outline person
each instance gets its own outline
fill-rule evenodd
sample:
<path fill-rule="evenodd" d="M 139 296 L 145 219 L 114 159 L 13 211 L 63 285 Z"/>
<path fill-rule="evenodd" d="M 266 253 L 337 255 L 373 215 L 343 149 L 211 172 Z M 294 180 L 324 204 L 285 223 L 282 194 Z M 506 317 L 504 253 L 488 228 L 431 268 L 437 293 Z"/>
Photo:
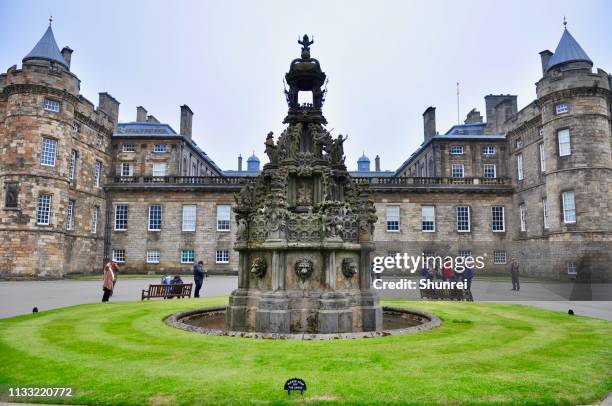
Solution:
<path fill-rule="evenodd" d="M 421 270 L 421 277 L 425 279 L 430 280 L 432 279 L 432 274 L 429 269 L 425 266 L 423 266 Z"/>
<path fill-rule="evenodd" d="M 474 270 L 473 266 L 466 266 L 466 267 L 463 274 L 463 278 L 464 280 L 467 284 L 467 290 L 471 292 L 471 288 L 472 280 L 474 276 Z"/>
<path fill-rule="evenodd" d="M 451 261 L 446 261 L 444 264 L 442 272 L 442 277 L 443 281 L 449 281 L 453 280 L 454 276 L 454 272 L 451 263 L 452 265 Z"/>
<path fill-rule="evenodd" d="M 115 271 L 118 271 L 118 264 L 114 261 L 107 261 L 104 267 L 103 280 L 103 292 L 102 302 L 108 302 L 111 295 L 112 295 L 116 281 Z"/>
<path fill-rule="evenodd" d="M 510 270 L 512 281 L 512 291 L 520 291 L 519 274 L 519 266 L 518 262 L 516 258 L 513 258 L 511 264 Z"/>
<path fill-rule="evenodd" d="M 201 290 L 206 275 L 206 271 L 203 266 L 203 261 L 199 261 L 196 266 L 195 265 L 193 270 L 194 272 L 195 291 L 194 296 L 196 298 L 200 297 L 200 288 Z"/>
<path fill-rule="evenodd" d="M 183 282 L 180 276 L 179 275 L 175 275 L 173 279 L 171 280 L 170 284 L 173 285 L 179 284 L 183 284 Z"/>

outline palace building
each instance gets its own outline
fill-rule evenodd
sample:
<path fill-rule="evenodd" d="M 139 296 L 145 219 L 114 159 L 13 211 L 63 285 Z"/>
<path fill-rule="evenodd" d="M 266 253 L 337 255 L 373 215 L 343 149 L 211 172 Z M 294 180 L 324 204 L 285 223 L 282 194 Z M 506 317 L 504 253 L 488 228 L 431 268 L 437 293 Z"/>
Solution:
<path fill-rule="evenodd" d="M 238 268 L 238 255 L 233 249 L 237 227 L 232 209 L 236 204 L 235 195 L 261 171 L 261 161 L 253 153 L 244 169 L 241 155 L 236 170 L 222 170 L 192 139 L 193 112 L 186 104 L 180 107 L 179 132 L 138 106 L 134 122 L 118 123 L 119 102 L 107 92 L 100 93 L 97 106 L 80 94 L 80 79 L 69 69 L 73 51 L 68 47 L 59 50 L 50 24 L 41 39 L 23 59 L 21 69 L 14 65 L 0 76 L 0 247 L 0 278 L 55 278 L 69 274 L 99 272 L 105 258 L 115 258 L 124 272 L 165 273 L 187 271 L 200 259 L 210 272 L 233 274 Z M 436 130 L 435 107 L 428 107 L 423 114 L 424 128 L 422 145 L 395 171 L 382 171 L 378 155 L 372 171 L 365 152 L 350 175 L 357 184 L 368 185 L 378 216 L 374 231 L 375 255 L 395 255 L 398 251 L 416 255 L 485 256 L 485 272 L 504 273 L 511 258 L 517 258 L 524 274 L 559 280 L 612 280 L 612 154 L 612 75 L 594 67 L 591 59 L 566 28 L 555 51 L 541 51 L 542 76 L 536 83 L 537 98 L 518 111 L 516 95 L 485 95 L 485 117 L 473 108 L 462 123 L 441 134 Z"/>

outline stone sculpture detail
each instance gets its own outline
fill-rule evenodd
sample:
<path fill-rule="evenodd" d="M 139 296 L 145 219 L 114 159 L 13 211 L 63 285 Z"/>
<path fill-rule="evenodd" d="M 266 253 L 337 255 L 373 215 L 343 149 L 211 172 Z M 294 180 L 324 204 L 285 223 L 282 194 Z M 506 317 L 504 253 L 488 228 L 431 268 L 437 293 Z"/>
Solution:
<path fill-rule="evenodd" d="M 245 185 L 236 199 L 234 210 L 237 224 L 236 249 L 240 254 L 239 287 L 231 295 L 227 315 L 229 331 L 255 331 L 267 333 L 331 333 L 380 330 L 382 326 L 382 313 L 376 294 L 371 290 L 369 273 L 370 253 L 373 249 L 372 236 L 377 219 L 367 186 L 355 183 L 351 178 L 344 163 L 344 143 L 349 136 L 331 134 L 325 127 L 327 122 L 322 112 L 325 93 L 326 76 L 317 60 L 309 56 L 313 40 L 305 35 L 299 42 L 302 47 L 301 57 L 293 60 L 285 79 L 289 87 L 285 92 L 289 109 L 284 121 L 287 126 L 277 137 L 271 132 L 266 135 L 263 147 L 269 160 L 253 183 Z M 298 92 L 312 92 L 314 103 L 298 104 Z M 336 257 L 343 258 L 341 268 L 346 280 L 338 283 Z M 293 278 L 288 272 L 296 272 Z M 248 258 L 254 258 L 250 264 Z"/>

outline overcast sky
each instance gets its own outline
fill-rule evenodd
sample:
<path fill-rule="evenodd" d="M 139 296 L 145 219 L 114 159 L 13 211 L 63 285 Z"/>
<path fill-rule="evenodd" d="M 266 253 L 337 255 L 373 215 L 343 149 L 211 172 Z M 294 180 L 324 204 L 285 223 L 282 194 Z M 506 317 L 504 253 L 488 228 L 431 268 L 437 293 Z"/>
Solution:
<path fill-rule="evenodd" d="M 597 66 L 612 71 L 612 1 L 366 1 L 140 1 L 0 1 L 0 68 L 5 71 L 28 53 L 47 28 L 49 13 L 54 15 L 53 27 L 58 45 L 74 48 L 71 70 L 82 80 L 81 93 L 97 105 L 98 92 L 107 91 L 120 101 L 120 121 L 134 121 L 138 104 L 179 131 L 179 105 L 188 104 L 194 112 L 194 140 L 224 169 L 236 169 L 237 154 L 247 157 L 254 151 L 264 162 L 263 143 L 268 130 L 280 134 L 287 107 L 282 91 L 282 80 L 291 60 L 299 56 L 298 36 L 308 33 L 315 36 L 311 56 L 318 59 L 329 78 L 328 95 L 323 109 L 333 133 L 350 135 L 345 145 L 349 169 L 356 169 L 356 160 L 364 150 L 371 160 L 379 153 L 383 169 L 395 170 L 423 141 L 422 113 L 429 105 L 437 107 L 437 130 L 442 133 L 457 122 L 456 82 L 460 82 L 460 119 L 474 106 L 484 114 L 484 95 L 492 93 L 518 94 L 519 110 L 535 97 L 535 82 L 542 76 L 538 52 L 547 49 L 554 50 L 562 34 L 563 15 L 567 16 L 568 28 Z"/>

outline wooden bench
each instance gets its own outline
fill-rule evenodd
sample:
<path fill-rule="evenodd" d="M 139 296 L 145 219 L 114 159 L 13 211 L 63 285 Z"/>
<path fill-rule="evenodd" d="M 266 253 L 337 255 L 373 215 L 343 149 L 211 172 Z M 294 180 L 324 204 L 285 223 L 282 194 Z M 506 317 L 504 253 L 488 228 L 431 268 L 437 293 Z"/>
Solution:
<path fill-rule="evenodd" d="M 461 289 L 420 289 L 420 295 L 422 299 L 443 300 L 469 301 L 473 301 L 472 292 L 467 290 Z"/>
<path fill-rule="evenodd" d="M 192 282 L 188 284 L 173 284 L 169 285 L 163 284 L 150 284 L 148 290 L 143 289 L 142 291 L 141 300 L 153 298 L 162 298 L 167 299 L 176 297 L 179 298 L 187 297 L 191 297 L 191 293 L 193 285 Z"/>

